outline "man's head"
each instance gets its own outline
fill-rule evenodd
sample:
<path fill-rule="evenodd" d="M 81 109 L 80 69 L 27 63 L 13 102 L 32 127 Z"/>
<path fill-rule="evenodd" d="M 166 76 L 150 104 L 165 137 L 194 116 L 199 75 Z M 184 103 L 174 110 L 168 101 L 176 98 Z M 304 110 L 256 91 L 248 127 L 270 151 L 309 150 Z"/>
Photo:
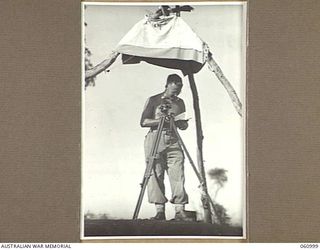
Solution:
<path fill-rule="evenodd" d="M 166 92 L 170 95 L 174 95 L 176 96 L 180 94 L 183 85 L 182 83 L 182 79 L 179 75 L 175 74 L 170 74 L 167 78 L 167 82 L 165 86 L 166 88 Z"/>

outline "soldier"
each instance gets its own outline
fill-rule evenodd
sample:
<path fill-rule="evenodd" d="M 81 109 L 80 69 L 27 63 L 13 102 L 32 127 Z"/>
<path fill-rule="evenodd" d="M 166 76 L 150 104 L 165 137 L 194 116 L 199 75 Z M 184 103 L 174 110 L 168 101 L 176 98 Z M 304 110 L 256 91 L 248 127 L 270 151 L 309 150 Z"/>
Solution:
<path fill-rule="evenodd" d="M 158 156 L 155 160 L 154 168 L 148 184 L 148 201 L 155 204 L 156 211 L 156 215 L 150 219 L 157 220 L 166 220 L 165 211 L 165 204 L 168 200 L 165 195 L 164 175 L 166 171 L 170 182 L 172 195 L 170 202 L 174 204 L 175 208 L 175 220 L 191 221 L 185 211 L 185 206 L 188 202 L 188 196 L 184 187 L 185 180 L 184 171 L 184 155 L 182 150 L 179 145 L 178 140 L 171 129 L 169 122 L 166 122 L 162 131 L 158 151 Z M 164 92 L 150 97 L 146 103 L 141 117 L 140 126 L 151 128 L 145 138 L 145 149 L 146 161 L 148 162 L 152 145 L 157 133 L 157 129 L 161 116 L 170 114 L 175 117 L 185 112 L 185 105 L 183 100 L 178 97 L 183 86 L 181 77 L 176 74 L 170 74 L 167 78 Z M 187 120 L 179 120 L 174 123 L 181 131 L 187 129 L 188 125 Z"/>

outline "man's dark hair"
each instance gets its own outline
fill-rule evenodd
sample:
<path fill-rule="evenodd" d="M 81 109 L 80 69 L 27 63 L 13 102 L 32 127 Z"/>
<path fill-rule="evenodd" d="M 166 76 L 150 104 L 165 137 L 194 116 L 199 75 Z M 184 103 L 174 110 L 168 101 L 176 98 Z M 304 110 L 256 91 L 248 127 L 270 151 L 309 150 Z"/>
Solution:
<path fill-rule="evenodd" d="M 166 86 L 164 87 L 167 87 L 169 82 L 181 82 L 182 85 L 182 79 L 179 75 L 175 74 L 170 74 L 167 78 Z"/>

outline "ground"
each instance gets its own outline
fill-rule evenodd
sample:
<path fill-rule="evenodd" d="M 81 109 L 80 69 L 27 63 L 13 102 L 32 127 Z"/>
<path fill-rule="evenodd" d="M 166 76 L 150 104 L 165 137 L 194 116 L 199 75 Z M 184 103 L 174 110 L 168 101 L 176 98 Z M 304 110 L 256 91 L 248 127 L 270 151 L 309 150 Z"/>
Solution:
<path fill-rule="evenodd" d="M 84 233 L 86 237 L 100 236 L 242 236 L 242 228 L 226 225 L 221 225 L 198 222 L 188 222 L 166 221 L 138 220 L 120 220 L 98 219 L 86 219 L 85 224 Z"/>

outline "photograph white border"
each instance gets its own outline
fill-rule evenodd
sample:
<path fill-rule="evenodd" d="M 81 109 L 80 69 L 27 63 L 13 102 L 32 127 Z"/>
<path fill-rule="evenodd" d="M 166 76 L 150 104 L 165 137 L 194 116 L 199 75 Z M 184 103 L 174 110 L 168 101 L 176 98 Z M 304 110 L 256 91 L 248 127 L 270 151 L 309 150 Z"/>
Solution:
<path fill-rule="evenodd" d="M 248 32 L 248 25 L 249 25 L 247 13 L 247 3 L 246 1 L 206 2 L 127 2 L 85 2 L 81 2 L 81 69 L 81 90 L 81 135 L 81 198 L 80 231 L 80 240 L 113 240 L 117 239 L 121 240 L 132 239 L 195 239 L 232 240 L 247 239 L 247 231 L 248 223 L 247 219 L 248 207 L 248 202 L 247 191 L 248 187 L 247 178 L 248 174 L 247 157 L 247 132 L 246 128 L 247 110 L 247 104 L 246 95 L 248 86 L 247 79 L 248 75 L 246 67 L 247 63 Z M 244 169 L 243 180 L 243 187 L 244 191 L 243 198 L 244 209 L 242 223 L 243 236 L 233 236 L 106 236 L 88 237 L 84 236 L 84 213 L 85 215 L 83 200 L 82 198 L 83 194 L 82 186 L 83 180 L 83 163 L 85 147 L 84 133 L 85 121 L 85 85 L 84 54 L 85 45 L 84 42 L 85 33 L 84 18 L 84 5 L 91 5 L 131 6 L 148 5 L 152 6 L 157 5 L 168 5 L 184 4 L 193 5 L 243 5 L 243 25 L 245 34 L 243 37 L 243 51 L 244 55 L 242 56 L 243 72 L 242 76 L 246 79 L 242 79 L 243 97 L 242 105 L 243 119 L 242 125 L 243 133 L 243 165 Z"/>

